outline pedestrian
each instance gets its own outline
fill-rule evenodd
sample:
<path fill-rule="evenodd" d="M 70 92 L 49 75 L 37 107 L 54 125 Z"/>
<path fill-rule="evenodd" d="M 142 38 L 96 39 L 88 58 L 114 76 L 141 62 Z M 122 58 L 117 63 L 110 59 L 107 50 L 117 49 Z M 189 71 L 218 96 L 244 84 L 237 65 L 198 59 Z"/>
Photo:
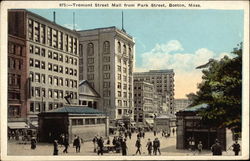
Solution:
<path fill-rule="evenodd" d="M 200 154 L 202 152 L 203 146 L 201 141 L 200 140 L 197 146 L 197 148 Z"/>
<path fill-rule="evenodd" d="M 240 151 L 240 143 L 239 145 L 238 140 L 235 140 L 235 143 L 230 147 L 233 147 L 233 150 L 235 154 L 235 156 L 238 156 Z"/>
<path fill-rule="evenodd" d="M 97 153 L 99 156 L 99 154 L 103 155 L 103 151 L 104 143 L 103 145 L 104 142 L 102 137 L 101 136 L 99 140 L 98 138 L 97 145 L 98 143 L 98 149 Z"/>
<path fill-rule="evenodd" d="M 153 146 L 151 141 L 150 138 L 149 138 L 146 146 L 148 151 L 148 153 L 150 156 L 152 152 L 152 148 Z"/>
<path fill-rule="evenodd" d="M 142 134 L 143 140 L 145 136 L 145 133 L 143 129 Z"/>
<path fill-rule="evenodd" d="M 141 156 L 141 149 L 140 151 L 141 146 L 140 137 L 138 137 L 135 145 L 137 147 L 136 154 L 137 155 L 138 151 Z"/>
<path fill-rule="evenodd" d="M 96 152 L 96 148 L 97 140 L 98 140 L 97 136 L 95 136 L 92 141 L 94 145 L 94 152 Z"/>
<path fill-rule="evenodd" d="M 63 153 L 68 153 L 69 142 L 67 137 L 65 137 L 64 140 L 63 144 L 65 148 L 64 147 Z"/>
<path fill-rule="evenodd" d="M 156 136 L 156 130 L 154 130 L 154 136 Z"/>
<path fill-rule="evenodd" d="M 54 140 L 54 145 L 53 143 L 54 147 L 53 155 L 58 155 L 58 141 L 56 140 Z"/>
<path fill-rule="evenodd" d="M 110 138 L 108 136 L 106 144 L 109 145 L 110 143 Z"/>
<path fill-rule="evenodd" d="M 121 143 L 122 155 L 125 156 L 127 155 L 127 150 L 126 139 L 124 139 Z"/>
<path fill-rule="evenodd" d="M 158 138 L 154 138 L 156 139 L 153 141 L 153 150 L 155 155 L 157 155 L 157 150 L 161 156 L 160 147 L 160 140 L 159 142 Z"/>
<path fill-rule="evenodd" d="M 76 149 L 76 153 L 80 153 L 81 144 L 81 140 L 78 135 L 74 140 L 73 145 L 73 147 L 74 145 Z"/>
<path fill-rule="evenodd" d="M 128 136 L 129 134 L 129 138 L 131 141 L 132 133 L 129 129 Z"/>
<path fill-rule="evenodd" d="M 31 149 L 34 149 L 32 150 L 36 149 L 36 144 L 37 142 L 34 136 L 33 138 L 32 136 L 31 141 Z"/>
<path fill-rule="evenodd" d="M 191 142 L 191 149 L 194 153 L 195 149 L 195 141 L 194 137 L 192 137 Z"/>
<path fill-rule="evenodd" d="M 211 147 L 211 150 L 213 155 L 222 155 L 222 148 L 217 138 L 215 141 L 215 145 L 214 143 Z"/>
<path fill-rule="evenodd" d="M 175 128 L 172 129 L 173 137 L 175 133 Z"/>
<path fill-rule="evenodd" d="M 192 142 L 191 144 L 192 140 L 190 136 L 187 140 L 187 146 L 188 144 L 187 148 L 188 146 L 188 150 L 191 150 L 192 146 Z"/>

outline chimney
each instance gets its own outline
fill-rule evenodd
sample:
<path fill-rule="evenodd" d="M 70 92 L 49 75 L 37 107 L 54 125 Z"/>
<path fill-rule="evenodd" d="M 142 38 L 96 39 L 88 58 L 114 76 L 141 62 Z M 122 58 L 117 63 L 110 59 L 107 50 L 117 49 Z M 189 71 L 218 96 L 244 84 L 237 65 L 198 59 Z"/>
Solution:
<path fill-rule="evenodd" d="M 56 23 L 56 12 L 54 10 L 53 15 L 53 22 Z"/>

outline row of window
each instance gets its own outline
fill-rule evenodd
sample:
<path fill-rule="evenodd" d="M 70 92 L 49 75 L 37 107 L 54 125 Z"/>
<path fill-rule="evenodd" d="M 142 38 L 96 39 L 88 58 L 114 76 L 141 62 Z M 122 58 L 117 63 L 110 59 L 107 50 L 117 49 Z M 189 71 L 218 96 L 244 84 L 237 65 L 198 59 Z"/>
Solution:
<path fill-rule="evenodd" d="M 93 56 L 94 54 L 94 44 L 92 43 L 88 43 L 87 46 L 87 55 L 89 56 Z M 110 52 L 110 42 L 109 41 L 105 41 L 103 44 L 103 53 L 105 54 L 109 54 Z"/>
<path fill-rule="evenodd" d="M 22 70 L 23 68 L 23 60 L 18 58 L 8 57 L 8 68 L 16 70 Z"/>
<path fill-rule="evenodd" d="M 54 52 L 53 52 L 50 50 L 48 50 L 48 58 L 62 62 L 68 63 L 73 65 L 77 65 L 77 58 L 72 58 L 74 57 L 68 56 L 66 54 L 65 59 L 64 61 L 63 57 L 64 57 L 62 53 Z M 30 48 L 29 49 L 31 54 L 42 55 L 40 56 L 46 57 L 46 50 L 43 48 L 41 48 L 37 46 L 30 45 Z"/>
<path fill-rule="evenodd" d="M 29 27 L 28 28 L 28 34 L 29 40 L 44 44 L 47 44 L 52 47 L 58 49 L 68 52 L 69 52 L 76 55 L 78 50 L 77 45 L 78 41 L 77 38 L 74 37 L 69 35 L 50 27 L 35 21 L 31 19 L 29 19 L 28 22 Z"/>
<path fill-rule="evenodd" d="M 8 53 L 20 56 L 25 56 L 23 55 L 24 51 L 23 53 L 24 47 L 24 46 L 10 42 L 8 42 Z"/>
<path fill-rule="evenodd" d="M 31 96 L 32 97 L 38 97 L 36 98 L 42 97 L 58 99 L 63 99 L 65 95 L 66 96 L 71 95 L 72 100 L 73 99 L 77 99 L 77 92 L 69 91 L 65 91 L 65 94 L 63 90 L 52 89 L 48 89 L 46 93 L 46 88 L 36 87 L 31 87 L 31 92 L 30 90 Z M 47 93 L 47 95 L 45 94 Z"/>
<path fill-rule="evenodd" d="M 77 88 L 78 86 L 77 80 L 73 80 L 71 79 L 65 78 L 65 82 L 64 79 L 61 77 L 60 77 L 49 75 L 48 77 L 48 81 L 47 83 L 51 85 L 58 86 L 68 87 L 73 88 Z M 43 83 L 46 84 L 46 75 L 44 74 L 30 72 L 30 78 L 31 82 Z"/>
<path fill-rule="evenodd" d="M 8 94 L 8 100 L 20 100 L 21 96 L 20 92 L 18 91 L 9 91 Z"/>
<path fill-rule="evenodd" d="M 128 50 L 129 51 L 128 53 L 131 57 L 132 55 L 132 51 L 131 47 L 128 47 L 126 46 L 124 43 L 123 48 L 123 49 L 122 51 L 121 42 L 118 42 L 117 45 L 117 50 L 119 53 L 123 52 L 121 53 L 127 55 L 127 47 L 128 48 Z"/>
<path fill-rule="evenodd" d="M 100 124 L 104 124 L 105 122 L 105 118 L 96 118 L 98 119 L 92 118 L 87 118 L 83 119 L 72 119 L 72 126 L 81 125 L 85 125 Z"/>
<path fill-rule="evenodd" d="M 35 102 L 31 101 L 30 104 L 30 112 L 38 112 L 47 111 L 46 103 L 45 102 L 41 102 L 37 101 Z M 49 102 L 48 105 L 48 110 L 51 110 L 56 109 L 62 107 L 63 107 L 63 103 L 55 103 Z"/>

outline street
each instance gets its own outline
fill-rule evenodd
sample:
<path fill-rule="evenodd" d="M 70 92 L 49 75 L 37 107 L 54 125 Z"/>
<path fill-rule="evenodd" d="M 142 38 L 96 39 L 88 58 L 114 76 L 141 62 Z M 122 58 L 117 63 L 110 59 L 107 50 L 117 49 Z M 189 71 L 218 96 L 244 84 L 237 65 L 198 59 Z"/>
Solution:
<path fill-rule="evenodd" d="M 30 143 L 25 145 L 23 144 L 18 144 L 14 141 L 12 141 L 8 143 L 8 155 L 15 155 L 26 156 L 35 155 L 33 156 L 43 155 L 48 156 L 53 155 L 53 144 L 45 143 L 39 143 L 38 142 L 37 147 L 34 151 L 30 147 Z M 199 154 L 197 150 L 194 154 L 188 150 L 184 150 L 176 149 L 176 135 L 172 135 L 168 138 L 162 137 L 160 133 L 158 133 L 157 136 L 161 143 L 161 148 L 160 146 L 162 156 L 192 156 L 196 155 L 203 156 L 207 156 L 212 155 L 210 151 L 206 150 L 202 151 L 203 152 Z M 96 156 L 97 154 L 93 152 L 93 143 L 92 141 L 88 141 L 81 145 L 81 151 L 80 153 L 76 153 L 74 148 L 73 147 L 72 143 L 71 143 L 69 148 L 68 149 L 68 153 L 63 153 L 64 146 L 59 145 L 59 155 L 66 156 L 73 156 L 77 155 L 82 156 L 80 155 L 91 156 Z M 131 156 L 135 155 L 136 150 L 135 143 L 136 139 L 136 135 L 135 132 L 132 136 L 131 141 L 128 137 L 127 144 L 128 150 L 127 155 Z M 146 137 L 141 139 L 142 149 L 142 155 L 148 155 L 146 147 L 146 145 L 148 138 L 150 138 L 152 142 L 155 138 L 152 132 L 146 132 L 145 136 Z M 119 156 L 123 155 L 120 153 L 111 152 L 107 153 L 104 153 L 105 156 Z M 231 151 L 227 151 L 229 152 L 223 152 L 223 155 L 233 155 L 235 154 Z M 112 143 L 113 136 L 110 136 L 110 139 Z M 105 142 L 106 144 L 106 139 Z"/>

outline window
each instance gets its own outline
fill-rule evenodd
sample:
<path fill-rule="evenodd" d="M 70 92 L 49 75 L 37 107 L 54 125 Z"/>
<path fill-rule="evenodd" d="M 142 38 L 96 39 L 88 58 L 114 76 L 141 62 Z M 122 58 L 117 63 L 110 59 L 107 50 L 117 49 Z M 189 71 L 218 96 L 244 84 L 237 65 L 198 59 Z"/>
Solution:
<path fill-rule="evenodd" d="M 44 69 L 45 69 L 45 62 L 43 60 L 41 63 L 41 68 Z"/>
<path fill-rule="evenodd" d="M 103 87 L 105 88 L 109 88 L 110 86 L 110 82 L 105 82 L 104 80 Z"/>
<path fill-rule="evenodd" d="M 127 65 L 127 61 L 125 59 L 123 62 L 124 65 Z"/>
<path fill-rule="evenodd" d="M 53 103 L 49 103 L 49 110 L 52 110 L 53 108 Z"/>
<path fill-rule="evenodd" d="M 94 70 L 94 66 L 88 66 L 87 71 L 89 72 L 93 72 Z"/>
<path fill-rule="evenodd" d="M 68 63 L 69 61 L 69 57 L 67 56 L 65 56 L 65 62 Z"/>
<path fill-rule="evenodd" d="M 74 69 L 74 76 L 77 76 L 77 71 L 78 70 Z"/>
<path fill-rule="evenodd" d="M 78 59 L 74 58 L 74 65 L 77 65 L 77 60 Z"/>
<path fill-rule="evenodd" d="M 34 81 L 34 77 L 33 72 L 32 73 L 31 71 L 29 76 L 32 83 Z M 11 78 L 10 76 L 9 78 Z M 10 81 L 9 82 L 10 84 Z"/>
<path fill-rule="evenodd" d="M 52 51 L 48 51 L 48 58 L 51 58 L 52 60 Z"/>
<path fill-rule="evenodd" d="M 119 65 L 117 65 L 117 69 L 120 73 L 121 71 L 121 66 Z"/>
<path fill-rule="evenodd" d="M 61 54 L 59 54 L 59 61 L 63 62 L 63 55 Z"/>
<path fill-rule="evenodd" d="M 46 93 L 45 88 L 42 88 L 41 91 L 41 95 L 42 97 L 46 97 Z"/>
<path fill-rule="evenodd" d="M 87 55 L 90 56 L 94 55 L 94 47 L 93 43 L 89 43 L 87 46 Z"/>
<path fill-rule="evenodd" d="M 103 96 L 105 97 L 109 97 L 110 95 L 110 91 L 109 90 L 105 90 L 104 92 L 103 90 Z"/>
<path fill-rule="evenodd" d="M 127 52 L 126 45 L 124 43 L 123 48 L 123 54 L 125 54 L 126 56 Z"/>
<path fill-rule="evenodd" d="M 69 70 L 67 66 L 65 69 L 65 74 L 68 74 L 69 72 Z"/>
<path fill-rule="evenodd" d="M 62 86 L 63 86 L 63 78 L 60 78 L 59 81 L 59 85 Z"/>
<path fill-rule="evenodd" d="M 63 73 L 63 66 L 59 66 L 59 72 L 62 73 Z"/>
<path fill-rule="evenodd" d="M 69 74 L 72 75 L 73 75 L 73 69 L 71 67 L 70 70 Z"/>
<path fill-rule="evenodd" d="M 127 84 L 123 84 L 123 89 L 126 90 L 127 90 Z"/>
<path fill-rule="evenodd" d="M 105 41 L 103 45 L 103 52 L 106 54 L 110 53 L 110 45 L 109 41 Z"/>
<path fill-rule="evenodd" d="M 109 79 L 110 77 L 110 73 L 104 73 L 104 77 L 103 75 L 104 79 Z"/>
<path fill-rule="evenodd" d="M 48 92 L 49 98 L 53 98 L 53 96 L 52 89 L 49 89 Z"/>
<path fill-rule="evenodd" d="M 61 89 L 59 92 L 59 98 L 63 98 L 63 91 Z"/>
<path fill-rule="evenodd" d="M 118 91 L 118 97 L 121 97 L 121 91 Z"/>
<path fill-rule="evenodd" d="M 59 85 L 59 82 L 57 77 L 54 77 L 54 85 L 57 86 Z"/>
<path fill-rule="evenodd" d="M 49 84 L 51 84 L 52 86 L 53 82 L 53 77 L 52 76 L 48 76 L 49 80 Z"/>
<path fill-rule="evenodd" d="M 127 98 L 127 92 L 123 92 L 123 97 L 126 98 Z"/>
<path fill-rule="evenodd" d="M 118 109 L 118 115 L 121 115 L 122 113 L 122 109 Z"/>
<path fill-rule="evenodd" d="M 29 50 L 31 54 L 34 52 L 34 48 L 33 45 L 30 45 Z M 14 45 L 12 43 L 13 47 L 13 53 L 14 51 Z"/>
<path fill-rule="evenodd" d="M 34 112 L 34 102 L 30 102 L 30 112 Z"/>
<path fill-rule="evenodd" d="M 52 71 L 52 64 L 50 63 L 48 63 L 48 70 Z"/>
<path fill-rule="evenodd" d="M 58 90 L 54 90 L 54 98 L 58 98 Z"/>
<path fill-rule="evenodd" d="M 110 62 L 110 57 L 108 56 L 104 56 L 103 59 L 104 62 Z"/>
<path fill-rule="evenodd" d="M 35 73 L 35 82 L 39 82 L 40 84 L 40 74 L 39 73 Z"/>
<path fill-rule="evenodd" d="M 120 100 L 118 100 L 118 106 L 122 106 L 122 101 Z"/>
<path fill-rule="evenodd" d="M 104 71 L 109 71 L 110 69 L 110 65 L 104 65 L 103 68 Z"/>
<path fill-rule="evenodd" d="M 31 57 L 30 59 L 30 67 L 33 67 L 34 65 L 34 61 Z"/>
<path fill-rule="evenodd" d="M 35 87 L 35 97 L 40 97 L 40 88 L 39 87 Z"/>
<path fill-rule="evenodd" d="M 36 46 L 35 49 L 35 54 L 40 55 L 40 48 Z"/>
<path fill-rule="evenodd" d="M 126 81 L 127 81 L 127 76 L 123 76 L 123 80 Z"/>
<path fill-rule="evenodd" d="M 127 68 L 124 67 L 123 69 L 123 73 L 126 73 L 127 72 Z"/>
<path fill-rule="evenodd" d="M 65 84 L 68 88 L 69 86 L 69 80 L 67 78 L 65 81 Z"/>
<path fill-rule="evenodd" d="M 53 58 L 54 60 L 58 60 L 58 53 L 57 52 L 53 52 Z"/>
<path fill-rule="evenodd" d="M 94 74 L 88 74 L 87 77 L 88 80 L 93 80 L 94 78 Z"/>
<path fill-rule="evenodd" d="M 118 80 L 121 80 L 121 74 L 118 74 Z"/>
<path fill-rule="evenodd" d="M 120 54 L 121 52 L 121 43 L 119 41 L 118 44 L 117 49 Z"/>
<path fill-rule="evenodd" d="M 119 81 L 117 87 L 119 89 L 121 89 L 121 83 Z"/>
<path fill-rule="evenodd" d="M 45 74 L 41 74 L 41 82 L 45 84 L 46 83 L 45 80 Z"/>
<path fill-rule="evenodd" d="M 94 58 L 88 58 L 87 60 L 89 61 L 86 63 L 90 64 L 93 64 L 94 62 Z"/>
<path fill-rule="evenodd" d="M 39 60 L 35 60 L 35 66 L 36 68 L 40 68 L 40 61 Z"/>
<path fill-rule="evenodd" d="M 53 70 L 56 72 L 58 72 L 58 65 L 53 65 Z"/>

